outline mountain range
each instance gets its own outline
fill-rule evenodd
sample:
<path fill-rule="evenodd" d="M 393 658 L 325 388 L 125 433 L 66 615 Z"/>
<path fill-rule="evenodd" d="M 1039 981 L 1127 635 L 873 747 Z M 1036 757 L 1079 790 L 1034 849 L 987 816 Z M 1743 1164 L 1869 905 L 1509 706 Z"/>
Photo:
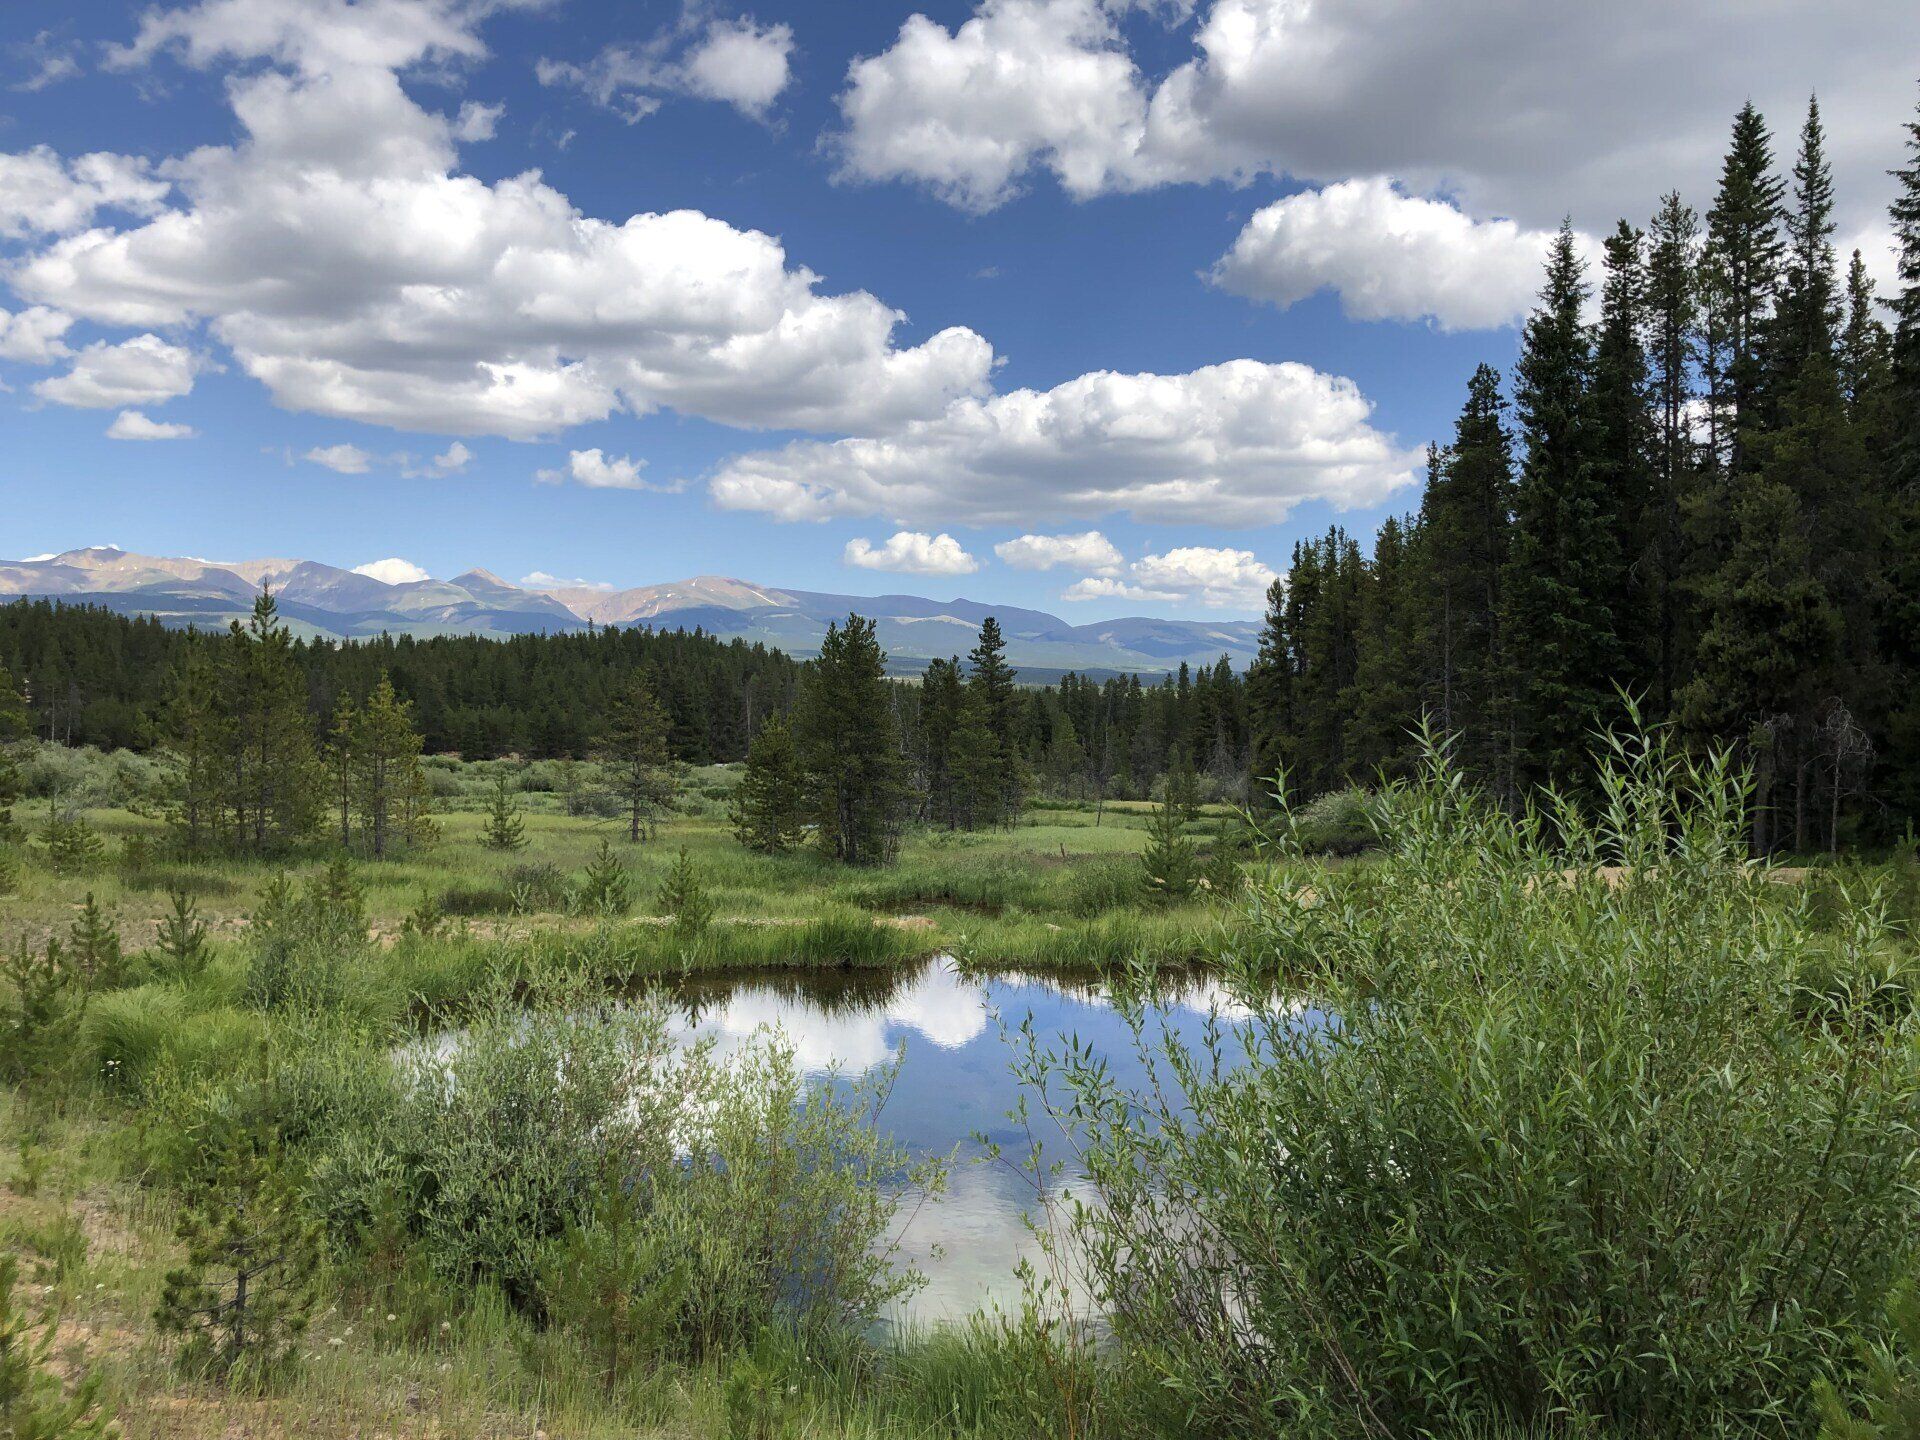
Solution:
<path fill-rule="evenodd" d="M 454 577 L 394 583 L 314 561 L 276 559 L 229 562 L 138 555 L 108 546 L 0 563 L 0 598 L 41 597 L 158 617 L 165 623 L 217 628 L 246 615 L 260 589 L 270 586 L 289 625 L 299 634 L 343 639 L 378 635 L 511 634 L 577 631 L 592 625 L 644 625 L 760 642 L 803 658 L 817 653 L 828 623 L 855 612 L 874 618 L 893 670 L 916 674 L 931 659 L 967 652 L 983 619 L 996 616 L 1007 639 L 1007 657 L 1033 680 L 1073 670 L 1087 675 L 1167 673 L 1182 664 L 1214 664 L 1223 653 L 1240 669 L 1255 653 L 1259 626 L 1247 621 L 1194 622 L 1135 616 L 1077 626 L 1046 612 L 958 598 L 944 601 L 909 595 L 856 596 L 786 589 L 714 575 L 624 590 L 581 588 L 529 589 L 477 568 Z"/>

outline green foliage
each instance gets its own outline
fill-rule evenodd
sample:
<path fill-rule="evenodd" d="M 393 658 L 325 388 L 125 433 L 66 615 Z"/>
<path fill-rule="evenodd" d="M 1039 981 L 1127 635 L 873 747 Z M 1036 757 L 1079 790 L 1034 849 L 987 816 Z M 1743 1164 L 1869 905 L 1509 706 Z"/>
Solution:
<path fill-rule="evenodd" d="M 37 1316 L 29 1313 L 21 1295 L 18 1259 L 9 1254 L 0 1254 L 0 1434 L 11 1440 L 106 1440 L 120 1433 L 100 1401 L 102 1378 L 96 1371 L 71 1387 L 63 1386 L 52 1362 L 59 1315 L 51 1309 Z"/>
<path fill-rule="evenodd" d="M 1439 754 L 1391 798 L 1380 861 L 1322 875 L 1309 895 L 1285 877 L 1255 886 L 1230 981 L 1251 1014 L 1190 1046 L 1154 1027 L 1136 1033 L 1164 1086 L 1129 1092 L 1100 1058 L 1031 1043 L 1020 1064 L 1069 1128 L 1091 1183 L 1076 1234 L 1121 1367 L 1140 1376 L 1162 1423 L 1204 1433 L 1413 1434 L 1512 1424 L 1667 1435 L 1807 1433 L 1813 1382 L 1827 1371 L 1835 1334 L 1871 1333 L 1910 1236 L 1920 1062 L 1909 1043 L 1880 1044 L 1886 1021 L 1868 987 L 1809 1024 L 1797 978 L 1811 937 L 1745 863 L 1744 786 L 1725 757 L 1693 763 L 1662 737 L 1614 742 L 1601 758 L 1597 807 L 1515 817 L 1480 800 Z M 1850 972 L 1865 973 L 1886 937 L 1883 914 L 1866 899 L 1835 938 Z M 1317 1006 L 1305 1014 L 1274 996 L 1279 981 Z"/>
<path fill-rule="evenodd" d="M 104 842 L 83 816 L 60 810 L 50 798 L 47 820 L 39 833 L 48 867 L 57 875 L 71 875 L 89 872 L 97 865 L 104 851 Z"/>
<path fill-rule="evenodd" d="M 1302 853 L 1341 856 L 1355 855 L 1375 844 L 1377 836 L 1376 801 L 1365 790 L 1349 787 L 1320 796 L 1289 816 L 1292 841 Z"/>
<path fill-rule="evenodd" d="M 345 1001 L 354 966 L 371 948 L 359 890 L 345 858 L 337 858 L 313 885 L 297 893 L 283 875 L 267 888 L 248 928 L 246 992 L 251 1004 L 268 1011 L 336 1009 Z"/>
<path fill-rule="evenodd" d="M 776 717 L 765 723 L 748 748 L 744 773 L 732 797 L 729 816 L 736 838 L 748 848 L 770 854 L 783 853 L 799 841 L 804 827 L 805 793 L 791 733 L 784 721 Z"/>
<path fill-rule="evenodd" d="M 275 1144 L 237 1133 L 229 1137 L 205 1175 L 189 1182 L 176 1232 L 185 1249 L 184 1264 L 169 1273 L 154 1318 L 161 1329 L 181 1337 L 179 1358 L 184 1370 L 247 1386 L 260 1386 L 282 1375 L 294 1362 L 313 1307 L 320 1254 L 317 1230 L 305 1214 L 288 1170 L 288 1156 Z"/>
<path fill-rule="evenodd" d="M 198 916 L 197 902 L 185 889 L 175 889 L 171 895 L 171 912 L 161 920 L 155 939 L 155 950 L 161 958 L 161 968 L 169 978 L 188 983 L 199 977 L 205 969 L 210 957 L 206 924 Z"/>
<path fill-rule="evenodd" d="M 102 991 L 118 987 L 125 979 L 125 963 L 117 928 L 98 903 L 93 892 L 89 890 L 79 913 L 70 926 L 67 953 L 68 961 L 88 991 Z"/>
<path fill-rule="evenodd" d="M 614 850 L 610 842 L 603 838 L 594 857 L 585 869 L 571 896 L 571 904 L 581 913 L 610 918 L 626 914 L 632 907 L 631 877 L 626 865 Z"/>
<path fill-rule="evenodd" d="M 611 701 L 596 753 L 607 790 L 619 800 L 627 823 L 629 842 L 637 843 L 650 832 L 658 813 L 672 798 L 674 787 L 669 762 L 667 717 L 645 677 L 636 671 Z"/>
<path fill-rule="evenodd" d="M 496 774 L 488 801 L 486 824 L 482 834 L 482 843 L 486 848 L 509 853 L 524 848 L 527 843 L 525 824 L 521 808 L 506 774 Z"/>
<path fill-rule="evenodd" d="M 873 622 L 851 613 L 844 625 L 830 624 L 819 658 L 804 673 L 793 721 L 795 744 L 819 843 L 832 857 L 849 863 L 870 864 L 890 860 L 896 852 L 907 799 L 907 780 L 893 708 L 894 687 L 885 676 L 885 656 L 877 642 Z"/>
<path fill-rule="evenodd" d="M 1194 842 L 1184 833 L 1181 805 L 1168 801 L 1155 807 L 1150 825 L 1147 844 L 1141 855 L 1142 878 L 1149 897 L 1161 903 L 1187 899 L 1194 895 L 1200 875 L 1200 867 Z"/>
<path fill-rule="evenodd" d="M 673 864 L 661 882 L 655 898 L 656 912 L 671 919 L 674 930 L 683 935 L 696 935 L 705 930 L 712 919 L 713 906 L 703 884 L 698 867 L 693 862 L 686 846 L 682 845 Z"/>
<path fill-rule="evenodd" d="M 0 1072 L 17 1081 L 44 1073 L 66 1055 L 86 1004 L 85 984 L 56 937 L 36 947 L 22 934 L 0 965 L 0 980 L 4 980 L 6 1009 L 0 1012 L 7 1044 L 0 1051 Z"/>
<path fill-rule="evenodd" d="M 689 1256 L 671 1254 L 649 1227 L 647 1208 L 638 1187 L 618 1177 L 601 1186 L 589 1214 L 570 1223 L 547 1257 L 542 1286 L 546 1308 L 590 1356 L 594 1371 L 608 1390 L 646 1372 L 672 1351 L 673 1324 L 690 1293 Z"/>
<path fill-rule="evenodd" d="M 1897 1286 L 1889 1300 L 1883 1337 L 1864 1345 L 1855 1404 L 1843 1398 L 1839 1388 L 1825 1378 L 1817 1382 L 1815 1394 L 1821 1421 L 1819 1440 L 1916 1440 L 1920 1435 L 1920 1296 L 1910 1280 Z"/>

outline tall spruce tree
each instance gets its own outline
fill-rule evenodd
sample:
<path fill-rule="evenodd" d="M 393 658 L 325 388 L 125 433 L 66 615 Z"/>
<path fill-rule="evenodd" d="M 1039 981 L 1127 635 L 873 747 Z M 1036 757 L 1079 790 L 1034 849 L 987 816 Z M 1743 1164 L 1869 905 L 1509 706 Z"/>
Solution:
<path fill-rule="evenodd" d="M 893 857 L 909 799 L 905 761 L 900 748 L 890 683 L 872 620 L 851 613 L 844 624 L 830 624 L 818 658 L 803 672 L 793 720 L 796 747 L 821 845 L 834 857 L 851 864 L 880 863 Z"/>
<path fill-rule="evenodd" d="M 307 838 L 318 820 L 322 781 L 308 715 L 305 679 L 290 635 L 270 590 L 257 597 L 249 623 L 231 625 L 218 676 L 219 702 L 226 716 L 228 782 L 226 791 L 239 845 L 254 850 L 280 849 Z"/>
<path fill-rule="evenodd" d="M 1564 779 L 1582 768 L 1593 734 L 1609 710 L 1623 655 L 1615 614 L 1624 590 L 1618 541 L 1623 517 L 1600 472 L 1594 406 L 1594 351 L 1581 311 L 1589 294 L 1570 224 L 1564 224 L 1551 249 L 1540 303 L 1526 324 L 1516 375 L 1516 409 L 1523 456 L 1514 498 L 1514 527 L 1502 597 L 1515 681 L 1514 738 L 1524 784 Z"/>
<path fill-rule="evenodd" d="M 1604 246 L 1605 264 L 1589 412 L 1592 429 L 1595 490 L 1616 551 L 1615 588 L 1607 598 L 1619 649 L 1613 681 L 1641 697 L 1657 685 L 1660 655 L 1661 532 L 1664 516 L 1661 503 L 1651 369 L 1647 350 L 1650 284 L 1643 233 L 1622 220 Z"/>
<path fill-rule="evenodd" d="M 1894 320 L 1888 368 L 1883 482 L 1889 509 L 1888 560 L 1878 632 L 1895 699 L 1887 723 L 1884 767 L 1889 775 L 1887 786 L 1900 812 L 1910 817 L 1920 816 L 1920 115 L 1907 122 L 1907 163 L 1893 172 L 1898 186 L 1890 212 L 1898 251 L 1898 287 L 1890 303 Z"/>
<path fill-rule="evenodd" d="M 630 674 L 610 704 L 596 752 L 608 790 L 617 798 L 626 817 L 629 843 L 638 843 L 650 829 L 654 814 L 670 795 L 669 754 L 669 720 L 647 679 L 638 670 Z"/>
<path fill-rule="evenodd" d="M 921 752 L 921 782 L 924 794 L 925 814 L 930 822 L 953 828 L 958 824 L 954 779 L 954 736 L 960 720 L 963 686 L 957 657 L 931 660 L 922 682 L 919 733 Z"/>
<path fill-rule="evenodd" d="M 1005 659 L 1005 642 L 996 618 L 989 615 L 982 623 L 977 643 L 968 655 L 968 686 L 980 698 L 982 715 L 995 751 L 992 781 L 981 801 L 981 823 L 1010 823 L 1019 810 L 1026 781 L 1017 735 L 1020 713 L 1015 672 Z"/>
<path fill-rule="evenodd" d="M 424 787 L 420 761 L 422 739 L 412 723 L 412 705 L 398 696 L 389 677 L 383 672 L 355 717 L 351 745 L 352 801 L 359 835 L 368 854 L 381 859 L 401 844 L 416 845 L 425 837 Z"/>
<path fill-rule="evenodd" d="M 1387 517 L 1377 535 L 1362 594 L 1350 725 L 1352 771 L 1361 777 L 1381 773 L 1393 779 L 1408 774 L 1417 757 L 1413 734 L 1423 714 L 1422 686 L 1428 667 L 1422 609 L 1423 537 L 1416 520 Z"/>
<path fill-rule="evenodd" d="M 1246 680 L 1251 736 L 1251 761 L 1257 794 L 1263 798 L 1270 796 L 1273 781 L 1290 770 L 1294 759 L 1293 734 L 1293 649 L 1287 626 L 1287 581 L 1276 577 L 1266 592 L 1266 608 L 1254 660 L 1249 664 Z"/>
<path fill-rule="evenodd" d="M 782 853 L 798 842 L 804 829 L 806 801 L 795 745 L 784 718 L 775 716 L 764 723 L 749 746 L 742 777 L 733 797 L 729 815 L 736 837 L 746 847 L 765 853 Z"/>
<path fill-rule="evenodd" d="M 1470 774 L 1510 798 L 1513 778 L 1508 741 L 1510 678 L 1503 626 L 1507 608 L 1503 596 L 1509 569 L 1514 491 L 1511 445 L 1498 372 L 1483 363 L 1473 374 L 1451 447 L 1430 474 L 1420 517 L 1431 563 L 1426 568 L 1433 662 L 1430 709 L 1441 731 L 1458 738 L 1460 760 Z"/>
<path fill-rule="evenodd" d="M 188 857 L 197 857 L 222 844 L 233 833 L 229 821 L 235 735 L 218 691 L 218 680 L 208 648 L 195 645 L 183 654 L 176 669 L 161 724 L 163 756 L 167 768 L 162 810 L 173 846 Z"/>
<path fill-rule="evenodd" d="M 1699 447 L 1694 434 L 1695 369 L 1700 357 L 1699 232 L 1697 216 L 1675 191 L 1666 196 L 1653 220 L 1647 268 L 1648 362 L 1653 414 L 1651 492 L 1641 534 L 1635 592 L 1645 609 L 1647 651 L 1643 664 L 1649 674 L 1653 716 L 1663 719 L 1670 715 L 1692 646 L 1686 588 L 1692 569 L 1683 515 L 1700 473 Z"/>
<path fill-rule="evenodd" d="M 1704 278 L 1708 318 L 1707 368 L 1712 442 L 1723 473 L 1745 469 L 1748 431 L 1760 421 L 1758 403 L 1764 376 L 1764 339 L 1778 285 L 1784 247 L 1780 226 L 1784 183 L 1774 174 L 1770 134 L 1759 111 L 1749 102 L 1737 113 L 1714 204 L 1708 212 Z"/>

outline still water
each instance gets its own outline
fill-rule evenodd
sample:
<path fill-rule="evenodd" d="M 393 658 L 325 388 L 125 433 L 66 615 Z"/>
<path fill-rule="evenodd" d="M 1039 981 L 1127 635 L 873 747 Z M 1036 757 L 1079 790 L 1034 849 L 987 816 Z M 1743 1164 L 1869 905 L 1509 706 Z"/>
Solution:
<path fill-rule="evenodd" d="M 1021 1092 L 1010 1066 L 1015 1054 L 1002 1033 L 1030 1019 L 1043 1044 L 1070 1036 L 1106 1058 L 1116 1081 L 1130 1088 L 1145 1077 L 1129 1031 L 1101 989 L 1024 976 L 972 977 L 942 958 L 906 975 L 804 972 L 694 982 L 682 991 L 677 1032 L 685 1039 L 710 1038 L 719 1050 L 747 1045 L 766 1028 L 782 1032 L 809 1075 L 859 1077 L 905 1052 L 879 1123 L 901 1146 L 919 1155 L 953 1156 L 950 1184 L 941 1198 L 908 1197 L 900 1210 L 900 1259 L 914 1263 L 929 1281 L 896 1318 L 912 1322 L 956 1318 L 994 1301 L 1017 1302 L 1016 1263 L 1039 1250 L 1025 1218 L 1036 1206 L 1032 1177 L 1016 1167 L 1030 1146 L 1027 1131 L 1007 1118 Z M 1213 1007 L 1225 1018 L 1243 1014 L 1213 981 L 1196 981 L 1159 996 L 1158 1025 L 1197 1043 Z M 1058 1130 L 1040 1115 L 1033 1129 L 1052 1155 L 1064 1154 Z M 1011 1164 L 986 1161 L 979 1136 L 1000 1144 Z"/>

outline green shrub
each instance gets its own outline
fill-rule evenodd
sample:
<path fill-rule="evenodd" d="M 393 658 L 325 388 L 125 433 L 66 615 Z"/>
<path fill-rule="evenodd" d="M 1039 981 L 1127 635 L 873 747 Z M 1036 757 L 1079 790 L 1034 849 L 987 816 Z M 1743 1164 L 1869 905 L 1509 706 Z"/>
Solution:
<path fill-rule="evenodd" d="M 102 1378 L 97 1371 L 70 1388 L 63 1384 L 52 1359 L 59 1317 L 51 1308 L 36 1316 L 28 1313 L 20 1291 L 18 1261 L 13 1255 L 0 1254 L 0 1434 L 25 1440 L 107 1440 L 118 1433 L 100 1401 Z"/>
<path fill-rule="evenodd" d="M 1077 1238 L 1120 1365 L 1158 1399 L 1143 1423 L 1212 1434 L 1441 1434 L 1502 1425 L 1630 1435 L 1804 1434 L 1838 1334 L 1871 1333 L 1912 1233 L 1920 1072 L 1911 1043 L 1886 1044 L 1858 994 L 1840 1023 L 1806 1024 L 1797 977 L 1811 939 L 1746 865 L 1745 788 L 1724 759 L 1690 763 L 1661 739 L 1614 743 L 1602 757 L 1596 808 L 1517 818 L 1478 801 L 1440 757 L 1392 797 L 1380 863 L 1331 875 L 1311 897 L 1277 881 L 1254 888 L 1231 986 L 1254 1010 L 1191 1046 L 1150 1025 L 1137 1041 L 1165 1084 L 1129 1091 L 1100 1058 L 1028 1045 L 1019 1064 L 1073 1131 L 1089 1178 Z M 1881 915 L 1856 908 L 1838 942 L 1852 971 L 1886 941 Z M 1276 977 L 1292 978 L 1330 1020 L 1263 1000 Z"/>
<path fill-rule="evenodd" d="M 1376 799 L 1363 789 L 1346 788 L 1321 795 L 1292 816 L 1292 839 L 1302 853 L 1351 857 L 1377 844 Z"/>

